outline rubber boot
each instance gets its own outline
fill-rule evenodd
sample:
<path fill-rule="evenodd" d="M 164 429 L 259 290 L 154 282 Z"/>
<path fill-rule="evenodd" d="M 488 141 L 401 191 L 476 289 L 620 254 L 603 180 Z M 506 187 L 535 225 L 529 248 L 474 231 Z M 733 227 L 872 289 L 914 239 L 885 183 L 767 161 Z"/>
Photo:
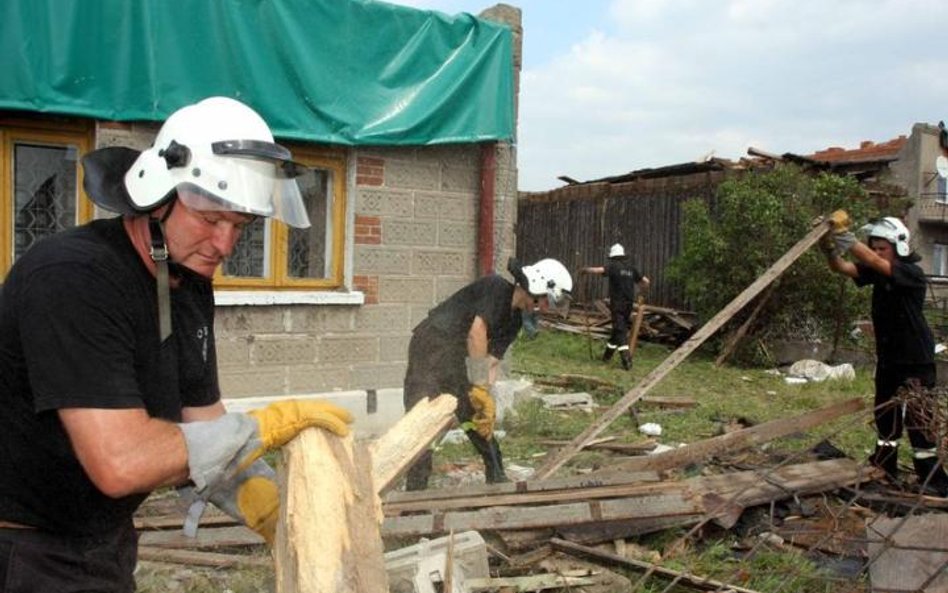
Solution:
<path fill-rule="evenodd" d="M 501 450 L 495 438 L 489 440 L 485 439 L 475 431 L 467 431 L 468 437 L 484 461 L 485 469 L 485 481 L 489 484 L 493 483 L 508 482 L 509 480 L 503 468 L 503 462 Z"/>
<path fill-rule="evenodd" d="M 620 353 L 622 368 L 627 371 L 631 370 L 632 366 L 632 360 L 630 352 L 627 350 L 622 350 Z"/>
<path fill-rule="evenodd" d="M 607 345 L 603 353 L 602 358 L 602 362 L 607 362 L 611 360 L 615 353 L 616 349 L 617 348 Z"/>
<path fill-rule="evenodd" d="M 948 497 L 948 476 L 940 464 L 937 457 L 930 457 L 926 458 L 914 458 L 913 463 L 917 477 L 918 483 L 924 493 L 927 494 L 940 497 Z"/>
<path fill-rule="evenodd" d="M 894 483 L 898 480 L 898 446 L 877 444 L 875 450 L 869 459 L 869 463 L 878 468 L 883 470 L 886 474 L 886 478 Z"/>

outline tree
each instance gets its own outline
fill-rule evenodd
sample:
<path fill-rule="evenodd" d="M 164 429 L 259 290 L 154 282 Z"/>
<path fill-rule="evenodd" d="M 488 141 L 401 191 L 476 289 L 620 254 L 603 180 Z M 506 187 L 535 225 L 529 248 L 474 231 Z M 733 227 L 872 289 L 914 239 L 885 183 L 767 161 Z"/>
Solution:
<path fill-rule="evenodd" d="M 703 320 L 709 319 L 759 276 L 811 229 L 814 220 L 840 208 L 846 209 L 854 221 L 865 222 L 878 213 L 854 178 L 824 173 L 811 175 L 792 165 L 783 165 L 764 173 L 750 173 L 721 183 L 711 204 L 703 200 L 689 200 L 684 205 L 681 252 L 670 264 L 669 277 L 682 285 L 687 301 Z M 768 340 L 799 339 L 833 344 L 852 321 L 868 313 L 868 294 L 828 269 L 823 255 L 815 248 L 802 257 L 781 276 L 743 343 L 753 345 L 766 344 Z M 743 347 L 739 352 L 741 360 L 759 360 L 762 349 Z M 736 328 L 753 307 L 749 306 L 732 320 L 730 326 Z"/>

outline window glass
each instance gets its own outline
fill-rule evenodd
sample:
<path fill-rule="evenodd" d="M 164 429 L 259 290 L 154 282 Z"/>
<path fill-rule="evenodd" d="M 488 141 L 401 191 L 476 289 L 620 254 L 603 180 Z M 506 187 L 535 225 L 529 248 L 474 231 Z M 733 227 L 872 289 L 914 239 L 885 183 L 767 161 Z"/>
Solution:
<path fill-rule="evenodd" d="M 948 245 L 939 243 L 935 243 L 933 247 L 932 270 L 932 274 L 936 276 L 944 276 L 948 275 Z"/>
<path fill-rule="evenodd" d="M 75 145 L 55 146 L 16 142 L 13 147 L 14 227 L 14 260 L 20 256 L 37 241 L 56 232 L 77 225 L 76 203 L 77 189 L 77 161 L 78 149 Z"/>
<path fill-rule="evenodd" d="M 332 172 L 321 169 L 315 169 L 298 180 L 311 224 L 307 229 L 290 228 L 286 264 L 289 276 L 293 278 L 325 278 L 331 265 L 333 237 L 332 198 Z"/>

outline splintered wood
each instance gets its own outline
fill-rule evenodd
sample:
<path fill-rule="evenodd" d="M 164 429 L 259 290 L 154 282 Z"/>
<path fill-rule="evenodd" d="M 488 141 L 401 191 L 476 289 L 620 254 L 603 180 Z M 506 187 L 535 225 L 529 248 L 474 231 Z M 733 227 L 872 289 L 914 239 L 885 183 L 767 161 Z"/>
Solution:
<path fill-rule="evenodd" d="M 388 591 L 379 524 L 381 517 L 381 509 L 371 474 L 371 460 L 366 447 L 353 441 L 351 435 L 340 439 L 319 429 L 306 429 L 283 449 L 284 465 L 281 474 L 281 505 L 274 552 L 276 563 L 276 592 L 281 593 L 381 593 Z"/>

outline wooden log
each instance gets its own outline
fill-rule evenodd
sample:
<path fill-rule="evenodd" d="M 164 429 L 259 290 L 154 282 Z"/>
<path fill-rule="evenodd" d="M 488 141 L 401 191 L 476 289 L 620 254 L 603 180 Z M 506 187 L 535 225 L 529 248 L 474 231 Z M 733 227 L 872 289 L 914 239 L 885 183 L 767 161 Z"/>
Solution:
<path fill-rule="evenodd" d="M 582 449 L 584 444 L 595 437 L 644 395 L 691 353 L 713 334 L 748 302 L 755 297 L 798 259 L 805 252 L 822 238 L 830 230 L 829 223 L 822 223 L 814 228 L 757 279 L 696 332 L 608 410 L 579 435 L 570 444 L 549 457 L 535 473 L 539 479 L 547 478 Z"/>
<path fill-rule="evenodd" d="M 779 419 L 696 442 L 661 453 L 639 457 L 610 465 L 607 469 L 599 470 L 590 475 L 606 475 L 631 471 L 658 471 L 682 467 L 727 452 L 731 452 L 743 449 L 815 427 L 845 415 L 865 409 L 865 404 L 862 399 L 856 398 L 805 413 L 796 417 Z"/>
<path fill-rule="evenodd" d="M 283 463 L 279 473 L 281 498 L 280 515 L 274 548 L 277 593 L 383 593 L 388 591 L 379 524 L 381 508 L 371 474 L 372 461 L 366 447 L 353 441 L 352 436 L 340 438 L 318 429 L 306 429 L 283 448 Z"/>
<path fill-rule="evenodd" d="M 457 405 L 457 399 L 449 394 L 442 394 L 436 398 L 421 400 L 384 434 L 369 445 L 369 449 L 372 459 L 372 474 L 377 490 L 380 495 L 391 487 L 397 480 L 424 452 L 430 444 L 450 428 L 455 421 L 454 411 Z"/>

